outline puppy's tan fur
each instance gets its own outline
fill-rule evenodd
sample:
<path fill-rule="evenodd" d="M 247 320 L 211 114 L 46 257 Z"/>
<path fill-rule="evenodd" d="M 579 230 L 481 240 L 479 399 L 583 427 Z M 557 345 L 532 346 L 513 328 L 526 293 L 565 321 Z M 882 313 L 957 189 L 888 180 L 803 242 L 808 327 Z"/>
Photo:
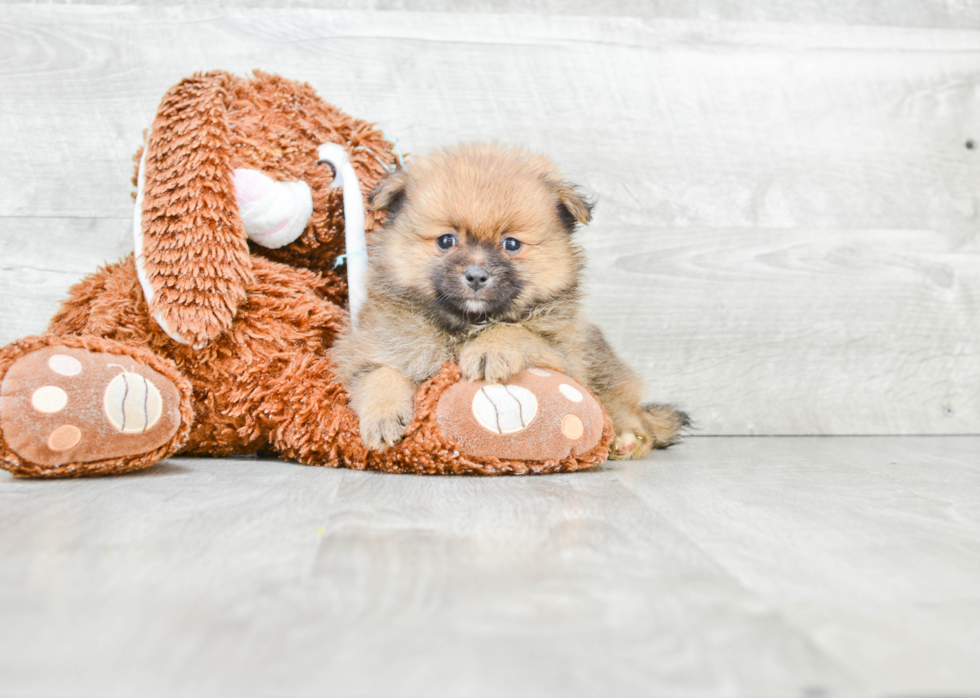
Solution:
<path fill-rule="evenodd" d="M 613 457 L 638 458 L 652 448 L 669 446 L 688 422 L 686 415 L 666 405 L 642 405 L 642 380 L 614 354 L 597 327 L 588 323 L 581 313 L 579 285 L 584 255 L 572 236 L 576 226 L 591 221 L 590 205 L 546 157 L 523 149 L 484 144 L 471 144 L 444 149 L 414 160 L 409 168 L 392 173 L 373 194 L 373 207 L 390 212 L 389 223 L 372 237 L 369 248 L 368 298 L 355 329 L 333 347 L 339 376 L 351 394 L 351 404 L 360 421 L 362 438 L 370 448 L 382 449 L 397 443 L 412 415 L 412 396 L 420 383 L 435 374 L 446 360 L 458 361 L 465 379 L 502 382 L 525 367 L 554 367 L 590 388 L 610 415 L 616 435 L 612 448 Z M 489 275 L 484 287 L 476 288 L 464 278 L 474 268 Z M 450 238 L 457 240 L 451 248 L 442 249 Z"/>

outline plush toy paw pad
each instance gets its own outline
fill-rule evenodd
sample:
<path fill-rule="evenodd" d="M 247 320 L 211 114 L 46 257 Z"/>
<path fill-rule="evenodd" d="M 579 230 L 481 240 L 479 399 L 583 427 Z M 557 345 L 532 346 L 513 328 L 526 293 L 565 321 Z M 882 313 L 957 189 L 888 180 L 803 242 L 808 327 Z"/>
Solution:
<path fill-rule="evenodd" d="M 488 384 L 482 381 L 460 381 L 446 390 L 441 397 L 435 413 L 441 433 L 460 444 L 464 452 L 475 457 L 491 457 L 520 460 L 558 460 L 587 453 L 597 445 L 602 437 L 604 414 L 597 400 L 583 387 L 571 379 L 555 371 L 534 368 L 521 371 L 505 384 Z"/>
<path fill-rule="evenodd" d="M 518 385 L 489 384 L 480 388 L 473 397 L 472 406 L 472 413 L 477 422 L 486 429 L 497 434 L 507 434 L 520 431 L 528 427 L 537 414 L 538 403 L 534 393 Z"/>
<path fill-rule="evenodd" d="M 63 376 L 73 376 L 79 374 L 82 370 L 82 365 L 80 361 L 74 357 L 66 354 L 54 354 L 48 360 L 48 366 L 54 372 Z"/>
<path fill-rule="evenodd" d="M 136 434 L 143 433 L 153 428 L 159 420 L 163 411 L 162 396 L 152 381 L 137 373 L 123 372 L 112 379 L 104 394 L 103 406 L 105 415 L 111 426 L 121 434 Z"/>
<path fill-rule="evenodd" d="M 143 454 L 164 444 L 175 434 L 180 424 L 180 395 L 172 382 L 156 371 L 127 356 L 59 346 L 49 346 L 22 356 L 9 368 L 0 387 L 0 421 L 3 426 L 3 438 L 18 456 L 33 463 L 54 467 L 74 462 L 80 463 Z"/>
<path fill-rule="evenodd" d="M 36 411 L 44 413 L 54 413 L 59 412 L 67 405 L 68 399 L 67 392 L 56 386 L 44 386 L 39 388 L 31 395 L 31 402 L 32 406 Z"/>
<path fill-rule="evenodd" d="M 57 452 L 66 451 L 75 447 L 81 439 L 81 430 L 73 425 L 62 425 L 53 431 L 48 438 L 47 444 L 50 449 Z"/>
<path fill-rule="evenodd" d="M 569 414 L 564 417 L 561 424 L 561 430 L 562 434 L 573 441 L 581 438 L 584 433 L 585 428 L 581 419 L 575 415 Z"/>

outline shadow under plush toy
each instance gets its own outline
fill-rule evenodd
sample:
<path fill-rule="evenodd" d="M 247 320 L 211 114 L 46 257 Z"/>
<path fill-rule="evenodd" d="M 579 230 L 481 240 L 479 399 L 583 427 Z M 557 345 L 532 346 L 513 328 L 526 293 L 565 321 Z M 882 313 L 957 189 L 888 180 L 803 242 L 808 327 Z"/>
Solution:
<path fill-rule="evenodd" d="M 605 461 L 613 430 L 602 407 L 584 387 L 555 371 L 532 369 L 521 372 L 505 386 L 460 381 L 458 368 L 450 363 L 418 390 L 414 418 L 400 444 L 381 453 L 366 449 L 328 353 L 335 338 L 348 324 L 347 283 L 333 268 L 346 246 L 353 312 L 363 295 L 364 236 L 383 224 L 383 213 L 365 210 L 362 190 L 371 190 L 396 164 L 391 145 L 373 125 L 352 118 L 321 100 L 309 86 L 257 71 L 252 79 L 217 71 L 186 79 L 167 92 L 140 152 L 134 220 L 135 254 L 92 274 L 73 287 L 45 335 L 23 338 L 0 350 L 0 467 L 22 477 L 59 477 L 122 473 L 145 468 L 175 453 L 214 456 L 269 452 L 306 464 L 417 473 L 517 474 L 573 471 Z"/>

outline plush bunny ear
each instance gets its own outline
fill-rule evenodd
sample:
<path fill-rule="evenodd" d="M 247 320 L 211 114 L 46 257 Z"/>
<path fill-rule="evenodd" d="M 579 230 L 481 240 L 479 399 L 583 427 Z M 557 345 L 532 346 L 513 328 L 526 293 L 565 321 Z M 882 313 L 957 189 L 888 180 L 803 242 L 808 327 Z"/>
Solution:
<path fill-rule="evenodd" d="M 225 72 L 213 72 L 186 79 L 166 92 L 150 131 L 139 169 L 134 229 L 137 270 L 150 311 L 163 330 L 175 340 L 201 348 L 229 328 L 252 277 L 251 260 L 235 194 L 226 109 L 226 84 L 234 78 Z"/>

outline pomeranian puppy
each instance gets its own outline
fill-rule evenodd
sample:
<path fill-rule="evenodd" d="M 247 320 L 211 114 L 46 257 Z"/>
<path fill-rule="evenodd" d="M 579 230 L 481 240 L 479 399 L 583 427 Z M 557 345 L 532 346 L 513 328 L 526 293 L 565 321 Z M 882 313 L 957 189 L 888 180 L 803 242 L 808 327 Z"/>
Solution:
<path fill-rule="evenodd" d="M 523 149 L 490 144 L 469 144 L 447 148 L 413 159 L 408 168 L 394 172 L 370 195 L 373 208 L 389 212 L 388 224 L 372 236 L 369 245 L 368 296 L 354 329 L 339 340 L 333 350 L 339 378 L 349 392 L 351 407 L 359 417 L 362 440 L 369 448 L 382 450 L 398 442 L 413 416 L 413 397 L 419 384 L 437 373 L 445 361 L 458 361 L 464 379 L 498 383 L 529 367 L 554 367 L 589 388 L 609 413 L 615 433 L 610 455 L 615 458 L 638 458 L 651 449 L 671 445 L 688 422 L 686 414 L 666 405 L 642 405 L 642 379 L 616 356 L 598 328 L 582 317 L 580 282 L 584 264 L 583 249 L 572 240 L 576 227 L 591 221 L 591 205 L 545 156 Z"/>

